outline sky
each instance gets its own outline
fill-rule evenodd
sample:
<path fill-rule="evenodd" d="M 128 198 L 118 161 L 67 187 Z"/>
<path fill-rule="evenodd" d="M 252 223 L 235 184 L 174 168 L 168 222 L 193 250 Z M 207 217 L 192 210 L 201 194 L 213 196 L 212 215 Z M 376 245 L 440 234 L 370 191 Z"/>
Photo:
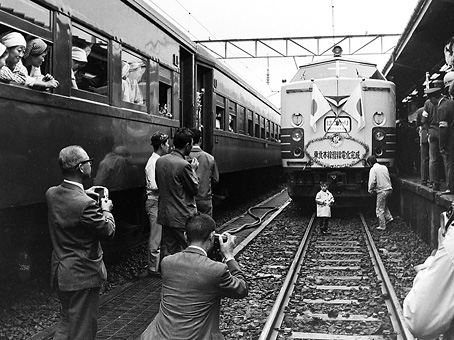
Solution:
<path fill-rule="evenodd" d="M 206 40 L 299 37 L 377 34 L 402 34 L 419 0 L 144 0 L 183 31 L 193 40 Z M 301 58 L 288 58 L 232 59 L 224 60 L 227 65 L 279 108 L 280 104 L 280 90 L 283 79 L 290 80 L 297 71 L 297 67 L 318 59 L 310 57 Z M 383 55 L 358 55 L 345 57 L 376 63 L 381 71 L 389 59 L 390 54 Z M 384 39 L 384 50 L 392 50 L 398 41 L 398 37 Z"/>

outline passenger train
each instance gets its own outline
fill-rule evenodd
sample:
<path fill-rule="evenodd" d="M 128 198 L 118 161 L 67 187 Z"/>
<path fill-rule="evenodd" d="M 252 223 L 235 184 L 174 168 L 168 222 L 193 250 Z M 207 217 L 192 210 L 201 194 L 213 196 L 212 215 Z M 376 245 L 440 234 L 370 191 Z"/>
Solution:
<path fill-rule="evenodd" d="M 0 5 L 0 34 L 14 31 L 41 38 L 49 45 L 49 51 L 40 71 L 51 74 L 61 83 L 54 91 L 41 91 L 16 85 L 0 83 L 0 188 L 0 282 L 8 278 L 26 280 L 50 259 L 51 245 L 48 233 L 45 193 L 48 188 L 61 182 L 62 178 L 58 164 L 58 154 L 63 147 L 74 144 L 80 145 L 94 158 L 92 179 L 83 184 L 87 188 L 94 184 L 108 187 L 114 205 L 113 213 L 117 224 L 116 238 L 104 245 L 105 254 L 113 255 L 146 238 L 148 223 L 144 213 L 144 167 L 152 151 L 150 136 L 158 130 L 172 136 L 178 127 L 202 127 L 204 149 L 215 156 L 221 175 L 219 186 L 225 192 L 231 184 L 238 184 L 238 178 L 252 178 L 251 174 L 264 173 L 272 169 L 280 169 L 280 112 L 262 96 L 142 0 L 1 0 Z M 71 86 L 72 47 L 84 49 L 88 61 L 82 71 L 76 74 L 77 88 Z M 126 85 L 131 87 L 128 95 L 123 91 Z"/>
<path fill-rule="evenodd" d="M 282 164 L 287 180 L 289 194 L 292 199 L 315 206 L 314 199 L 321 181 L 327 182 L 335 198 L 337 206 L 354 206 L 367 202 L 370 196 L 367 191 L 369 168 L 365 161 L 369 155 L 375 155 L 379 163 L 383 164 L 392 170 L 394 166 L 396 151 L 396 116 L 395 85 L 384 77 L 374 64 L 342 58 L 340 45 L 333 48 L 334 56 L 330 59 L 314 62 L 300 67 L 291 81 L 283 86 L 281 91 L 282 117 L 281 146 Z"/>

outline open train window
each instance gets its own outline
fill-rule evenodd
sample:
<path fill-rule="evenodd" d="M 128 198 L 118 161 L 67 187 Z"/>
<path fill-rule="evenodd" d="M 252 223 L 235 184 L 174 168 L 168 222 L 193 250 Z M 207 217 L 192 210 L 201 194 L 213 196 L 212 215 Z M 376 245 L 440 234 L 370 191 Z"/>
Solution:
<path fill-rule="evenodd" d="M 159 115 L 169 118 L 173 118 L 174 114 L 172 111 L 172 72 L 171 70 L 160 65 L 159 68 Z"/>
<path fill-rule="evenodd" d="M 147 93 L 147 59 L 139 56 L 127 50 L 122 49 L 121 59 L 122 93 L 121 91 L 122 100 L 125 106 L 134 106 L 132 107 L 146 112 L 147 98 L 148 98 Z"/>
<path fill-rule="evenodd" d="M 0 4 L 0 9 L 12 15 L 29 22 L 37 26 L 50 30 L 51 26 L 51 11 L 31 1 L 27 0 L 2 0 Z"/>
<path fill-rule="evenodd" d="M 232 132 L 236 132 L 237 128 L 236 124 L 237 122 L 236 118 L 237 114 L 237 104 L 233 102 L 229 101 L 229 131 Z"/>
<path fill-rule="evenodd" d="M 260 117 L 256 112 L 254 115 L 254 132 L 255 137 L 260 138 Z"/>
<path fill-rule="evenodd" d="M 71 28 L 72 36 L 72 68 L 71 83 L 73 91 L 72 93 L 78 96 L 86 97 L 82 92 L 90 92 L 102 96 L 107 96 L 109 91 L 108 84 L 108 41 L 85 28 L 79 26 L 74 24 Z M 107 102 L 107 97 L 105 100 L 100 100 Z"/>
<path fill-rule="evenodd" d="M 217 94 L 216 97 L 216 110 L 215 125 L 216 129 L 224 129 L 225 113 L 225 99 L 224 97 Z"/>
<path fill-rule="evenodd" d="M 253 112 L 251 110 L 247 110 L 247 129 L 249 137 L 254 135 L 253 132 L 254 125 L 253 120 Z"/>
<path fill-rule="evenodd" d="M 260 129 L 261 127 L 260 132 L 261 130 L 260 138 L 265 139 L 265 119 L 264 117 L 260 117 Z"/>
<path fill-rule="evenodd" d="M 0 24 L 0 36 L 2 37 L 10 33 L 18 33 L 25 39 L 27 44 L 36 44 L 40 49 L 34 49 L 35 55 L 32 53 L 26 53 L 29 55 L 25 58 L 26 47 L 19 47 L 19 48 L 12 46 L 11 49 L 15 51 L 23 51 L 23 57 L 16 59 L 13 54 L 10 54 L 6 61 L 6 67 L 10 69 L 15 74 L 17 73 L 25 75 L 19 78 L 11 77 L 2 77 L 1 82 L 16 85 L 20 85 L 29 86 L 39 90 L 44 90 L 44 88 L 35 84 L 36 79 L 42 80 L 46 74 L 52 74 L 51 65 L 51 55 L 52 43 L 39 36 L 31 35 L 9 26 Z M 39 44 L 36 38 L 40 39 Z M 43 41 L 45 45 L 41 46 Z M 21 80 L 20 83 L 15 80 Z M 44 56 L 44 62 L 42 59 Z"/>
<path fill-rule="evenodd" d="M 246 118 L 245 120 L 246 109 L 243 107 L 242 106 L 238 106 L 238 132 L 242 134 L 245 134 L 245 128 Z"/>
<path fill-rule="evenodd" d="M 269 140 L 270 140 L 270 121 L 266 119 L 265 120 L 265 125 L 266 139 Z"/>

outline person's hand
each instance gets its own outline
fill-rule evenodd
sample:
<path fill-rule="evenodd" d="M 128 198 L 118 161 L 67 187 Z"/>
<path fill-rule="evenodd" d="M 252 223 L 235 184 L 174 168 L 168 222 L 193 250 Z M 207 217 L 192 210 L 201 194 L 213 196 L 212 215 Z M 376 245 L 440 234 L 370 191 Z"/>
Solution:
<path fill-rule="evenodd" d="M 196 171 L 199 165 L 199 163 L 197 159 L 195 158 L 193 158 L 190 162 L 191 166 L 194 171 Z"/>
<path fill-rule="evenodd" d="M 102 198 L 104 199 L 101 199 L 101 209 L 104 211 L 108 211 L 108 212 L 112 211 L 113 207 L 113 204 L 111 200 L 106 198 Z"/>
<path fill-rule="evenodd" d="M 59 82 L 57 80 L 53 79 L 46 81 L 47 88 L 57 88 L 59 86 Z"/>
<path fill-rule="evenodd" d="M 52 75 L 48 74 L 47 74 L 43 77 L 43 81 L 44 81 L 46 82 L 50 80 L 54 80 L 55 79 Z"/>
<path fill-rule="evenodd" d="M 220 250 L 222 255 L 226 258 L 233 258 L 234 256 L 235 241 L 236 237 L 228 233 L 224 233 L 221 235 L 219 235 Z M 227 236 L 227 239 L 224 243 L 223 236 Z"/>

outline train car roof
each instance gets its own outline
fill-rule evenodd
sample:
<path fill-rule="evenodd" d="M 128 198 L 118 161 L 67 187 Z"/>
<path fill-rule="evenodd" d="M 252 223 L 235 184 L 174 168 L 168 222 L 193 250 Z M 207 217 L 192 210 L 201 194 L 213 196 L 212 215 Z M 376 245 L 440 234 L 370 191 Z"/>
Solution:
<path fill-rule="evenodd" d="M 280 113 L 279 109 L 271 102 L 243 79 L 239 75 L 227 65 L 221 62 L 216 58 L 213 55 L 208 49 L 197 43 L 197 56 L 198 60 L 203 62 L 210 66 L 217 69 L 226 75 L 256 96 L 265 103 Z"/>
<path fill-rule="evenodd" d="M 297 72 L 291 81 L 327 78 L 340 76 L 343 77 L 354 78 L 356 77 L 360 78 L 386 80 L 384 76 L 377 68 L 377 64 L 360 60 L 349 59 L 341 57 L 334 57 L 332 58 L 326 59 L 310 63 L 300 66 Z M 342 67 L 337 68 L 329 66 L 338 62 L 342 62 Z"/>
<path fill-rule="evenodd" d="M 438 72 L 445 63 L 443 48 L 446 42 L 453 36 L 452 13 L 454 13 L 454 1 L 424 0 L 420 0 L 417 5 L 389 60 L 383 70 L 384 75 L 396 84 L 396 99 L 398 104 L 414 90 L 420 88 L 419 92 L 422 92 L 426 71 L 432 74 Z"/>

